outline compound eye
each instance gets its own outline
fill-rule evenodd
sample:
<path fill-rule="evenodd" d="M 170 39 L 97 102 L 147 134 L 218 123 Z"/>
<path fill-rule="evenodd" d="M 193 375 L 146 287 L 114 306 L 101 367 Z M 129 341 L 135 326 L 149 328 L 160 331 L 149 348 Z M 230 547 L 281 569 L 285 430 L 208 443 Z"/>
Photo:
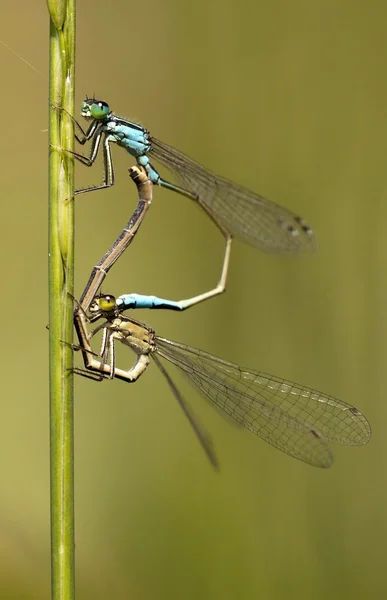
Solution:
<path fill-rule="evenodd" d="M 109 114 L 110 110 L 109 105 L 106 103 L 102 101 L 94 101 L 90 106 L 90 113 L 93 118 L 99 120 L 104 118 Z"/>
<path fill-rule="evenodd" d="M 105 312 L 108 312 L 112 310 L 116 307 L 116 299 L 114 296 L 110 295 L 103 295 L 96 299 L 96 301 L 100 309 Z"/>

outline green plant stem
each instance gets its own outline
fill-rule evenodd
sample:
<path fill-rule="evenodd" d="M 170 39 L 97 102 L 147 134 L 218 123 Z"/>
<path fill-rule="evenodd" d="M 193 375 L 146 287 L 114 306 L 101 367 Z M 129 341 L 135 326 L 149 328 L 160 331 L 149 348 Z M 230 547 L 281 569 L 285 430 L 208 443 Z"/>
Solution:
<path fill-rule="evenodd" d="M 73 352 L 71 346 L 73 337 L 73 304 L 69 294 L 73 294 L 74 248 L 73 191 L 73 160 L 55 148 L 73 148 L 73 133 L 71 121 L 63 111 L 56 110 L 54 106 L 60 106 L 74 115 L 75 4 L 75 0 L 47 0 L 50 16 L 50 64 L 49 83 L 50 87 L 49 182 L 49 321 L 50 414 L 51 532 L 52 600 L 70 600 L 74 597 L 74 453 L 73 404 Z"/>

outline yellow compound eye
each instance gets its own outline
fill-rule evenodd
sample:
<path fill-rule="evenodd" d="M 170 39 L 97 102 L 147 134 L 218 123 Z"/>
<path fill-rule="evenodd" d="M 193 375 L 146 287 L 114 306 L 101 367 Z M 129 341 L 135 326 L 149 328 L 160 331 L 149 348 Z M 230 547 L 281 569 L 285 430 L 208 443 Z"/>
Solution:
<path fill-rule="evenodd" d="M 101 310 L 105 312 L 109 312 L 113 310 L 116 306 L 116 299 L 114 296 L 110 295 L 101 295 L 100 297 L 96 299 L 96 301 L 100 309 Z"/>

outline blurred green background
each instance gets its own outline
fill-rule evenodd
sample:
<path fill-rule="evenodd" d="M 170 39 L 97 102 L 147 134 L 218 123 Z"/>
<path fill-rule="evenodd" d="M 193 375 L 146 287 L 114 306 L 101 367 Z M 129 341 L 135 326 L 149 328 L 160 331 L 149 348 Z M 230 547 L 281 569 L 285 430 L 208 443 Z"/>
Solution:
<path fill-rule="evenodd" d="M 117 113 L 144 124 L 156 136 L 185 151 L 210 168 L 236 180 L 303 215 L 315 229 L 320 249 L 315 256 L 294 259 L 268 256 L 235 242 L 227 293 L 184 314 L 137 314 L 161 335 L 208 350 L 227 359 L 316 387 L 350 402 L 366 413 L 373 427 L 373 440 L 364 448 L 335 448 L 336 464 L 323 472 L 294 460 L 222 420 L 177 372 L 174 378 L 215 441 L 222 468 L 220 474 L 214 473 L 155 366 L 137 383 L 76 381 L 76 554 L 78 599 L 134 598 L 139 599 L 307 599 L 384 598 L 387 524 L 387 461 L 385 374 L 387 366 L 387 241 L 387 89 L 386 2 L 281 0 L 262 3 L 245 0 L 107 2 L 84 0 L 78 3 L 77 46 L 77 107 L 87 92 L 107 100 Z M 0 45 L 2 92 L 1 168 L 2 172 L 2 287 L 9 300 L 2 319 L 2 357 L 0 443 L 0 594 L 2 598 L 49 598 L 49 472 L 47 351 L 47 76 L 48 22 L 45 4 L 14 0 L 1 15 L 0 38 L 43 73 L 43 78 Z M 104 290 L 116 294 L 134 291 L 178 299 L 201 292 L 217 282 L 223 250 L 222 240 L 206 217 L 187 200 L 157 188 L 151 210 L 133 246 L 110 273 Z M 76 200 L 76 294 L 80 294 L 92 268 L 125 223 L 137 200 L 126 172 L 132 161 L 122 150 L 113 147 L 117 181 L 114 189 Z M 77 186 L 101 181 L 100 165 L 88 170 L 77 166 Z"/>

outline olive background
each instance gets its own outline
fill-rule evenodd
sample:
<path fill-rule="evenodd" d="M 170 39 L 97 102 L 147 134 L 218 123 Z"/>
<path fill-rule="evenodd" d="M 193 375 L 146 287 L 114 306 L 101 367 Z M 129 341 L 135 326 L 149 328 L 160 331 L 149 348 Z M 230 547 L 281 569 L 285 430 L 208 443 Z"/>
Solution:
<path fill-rule="evenodd" d="M 76 557 L 77 598 L 248 600 L 383 598 L 385 593 L 387 514 L 386 450 L 387 288 L 386 282 L 387 156 L 386 3 L 381 1 L 275 0 L 269 3 L 244 0 L 148 1 L 78 1 L 77 40 L 77 108 L 86 93 L 106 100 L 116 113 L 145 125 L 152 133 L 214 170 L 303 215 L 315 230 L 319 246 L 316 255 L 293 258 L 267 255 L 235 241 L 226 293 L 183 314 L 139 311 L 135 314 L 163 336 L 204 349 L 229 360 L 312 386 L 350 402 L 367 415 L 373 428 L 372 442 L 361 448 L 334 447 L 336 462 L 330 470 L 317 470 L 287 456 L 224 420 L 171 366 L 170 373 L 213 438 L 221 464 L 220 474 L 212 470 L 162 376 L 153 365 L 135 385 L 77 378 L 75 391 Z M 2 271 L 0 469 L 0 596 L 6 598 L 48 598 L 50 592 L 47 286 L 47 144 L 49 23 L 45 4 L 22 0 L 7 4 L 1 15 L 0 38 L 40 71 L 40 75 L 0 44 L 2 215 L 1 240 Z M 153 205 L 134 243 L 109 274 L 103 290 L 117 295 L 127 292 L 150 293 L 173 299 L 187 298 L 217 284 L 223 252 L 223 240 L 209 220 L 189 200 L 155 188 Z M 113 146 L 117 185 L 110 190 L 76 198 L 76 292 L 79 297 L 91 270 L 125 224 L 137 200 L 126 170 L 134 161 L 123 151 Z M 101 163 L 90 170 L 77 166 L 77 186 L 101 182 Z M 129 366 L 134 356 L 128 351 L 119 353 L 120 365 Z"/>

